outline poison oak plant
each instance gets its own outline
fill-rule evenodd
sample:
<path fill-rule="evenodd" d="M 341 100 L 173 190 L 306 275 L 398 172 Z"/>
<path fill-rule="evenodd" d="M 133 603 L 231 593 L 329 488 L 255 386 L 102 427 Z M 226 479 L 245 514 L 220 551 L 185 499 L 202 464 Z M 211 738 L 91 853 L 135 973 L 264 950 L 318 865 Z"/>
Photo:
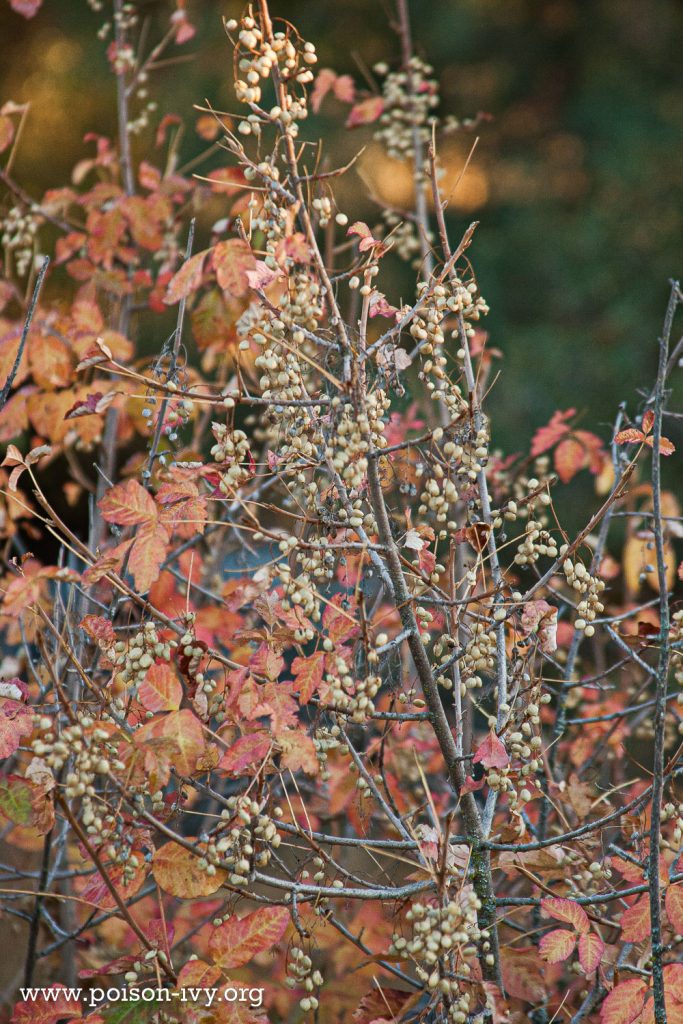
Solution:
<path fill-rule="evenodd" d="M 108 40 L 119 114 L 118 140 L 94 136 L 70 183 L 33 201 L 11 170 L 27 109 L 7 101 L 0 118 L 4 187 L 0 429 L 6 447 L 1 489 L 3 680 L 0 685 L 0 806 L 5 844 L 3 926 L 22 943 L 23 968 L 10 985 L 12 1021 L 322 1021 L 673 1022 L 683 1020 L 683 805 L 679 804 L 679 684 L 683 683 L 683 614 L 672 601 L 681 508 L 661 480 L 662 456 L 679 457 L 663 430 L 681 343 L 670 345 L 681 292 L 672 284 L 653 389 L 644 394 L 633 426 L 622 408 L 606 441 L 578 425 L 575 408 L 559 412 L 530 439 L 530 454 L 502 453 L 492 441 L 491 413 L 499 390 L 482 322 L 488 309 L 472 268 L 476 224 L 451 241 L 439 186 L 439 137 L 472 125 L 442 118 L 433 70 L 413 54 L 406 4 L 399 2 L 397 63 L 375 68 L 376 92 L 317 67 L 315 47 L 262 1 L 224 26 L 233 55 L 237 115 L 201 109 L 200 132 L 221 147 L 224 164 L 205 173 L 179 167 L 175 117 L 156 123 L 147 81 L 165 49 L 190 40 L 194 31 L 180 2 L 164 39 L 150 47 L 135 5 L 115 2 Z M 336 204 L 337 181 L 355 170 L 325 165 L 306 119 L 324 103 L 349 105 L 348 125 L 376 138 L 415 171 L 415 210 L 386 210 L 373 226 Z M 584 470 L 594 476 L 597 496 L 578 535 L 566 535 L 554 505 L 556 487 Z M 162 994 L 228 985 L 265 986 L 264 1004 L 167 1002 Z M 391 292 L 396 257 L 415 267 L 414 293 L 404 299 Z M 19 985 L 81 984 L 80 1002 L 64 992 L 19 997 Z M 142 355 L 140 340 L 164 329 L 176 320 L 155 357 Z M 133 1003 L 135 991 L 158 987 L 155 1003 Z"/>

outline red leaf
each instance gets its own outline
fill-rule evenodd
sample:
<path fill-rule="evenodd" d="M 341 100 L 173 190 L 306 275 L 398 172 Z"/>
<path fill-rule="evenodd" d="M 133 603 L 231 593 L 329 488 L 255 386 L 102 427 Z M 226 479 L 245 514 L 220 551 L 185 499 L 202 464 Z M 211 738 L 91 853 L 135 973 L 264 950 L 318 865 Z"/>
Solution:
<path fill-rule="evenodd" d="M 660 439 L 660 445 L 659 450 L 661 455 L 668 456 L 675 452 L 675 445 L 667 438 L 662 436 Z M 645 444 L 654 449 L 654 437 L 651 435 L 647 435 L 644 439 Z"/>
<path fill-rule="evenodd" d="M 138 698 L 145 709 L 152 712 L 169 711 L 175 711 L 179 709 L 183 694 L 182 686 L 171 666 L 163 661 L 151 666 L 148 670 L 138 692 Z"/>
<path fill-rule="evenodd" d="M 169 281 L 164 301 L 168 305 L 174 304 L 186 297 L 200 286 L 204 265 L 209 250 L 205 250 L 189 258 Z"/>
<path fill-rule="evenodd" d="M 543 453 L 551 448 L 570 430 L 566 421 L 575 415 L 576 409 L 572 408 L 563 412 L 556 411 L 547 425 L 537 430 L 532 442 L 531 453 L 534 457 Z"/>
<path fill-rule="evenodd" d="M 353 617 L 352 613 L 353 607 L 348 598 L 343 594 L 336 594 L 325 608 L 322 619 L 322 624 L 328 636 L 335 645 L 340 645 L 356 636 L 360 631 L 360 625 Z M 348 605 L 348 609 L 344 607 L 344 603 Z"/>
<path fill-rule="evenodd" d="M 604 950 L 604 944 L 601 938 L 593 932 L 580 936 L 578 946 L 579 961 L 586 974 L 591 974 L 597 969 L 601 962 Z"/>
<path fill-rule="evenodd" d="M 655 418 L 653 410 L 647 410 L 643 415 L 641 424 L 643 433 L 648 435 L 652 430 L 654 423 Z"/>
<path fill-rule="evenodd" d="M 248 243 L 240 239 L 230 239 L 216 244 L 212 251 L 212 263 L 219 286 L 231 296 L 240 297 L 246 294 L 250 287 L 248 273 L 256 270 L 256 260 Z"/>
<path fill-rule="evenodd" d="M 209 940 L 209 951 L 215 963 L 225 971 L 248 964 L 259 953 L 272 949 L 282 937 L 289 922 L 289 911 L 283 907 L 267 907 L 256 911 L 240 919 L 234 916 L 215 929 Z"/>
<path fill-rule="evenodd" d="M 586 452 L 582 444 L 572 437 L 567 437 L 558 444 L 554 457 L 555 468 L 562 482 L 567 484 L 583 466 L 586 458 Z"/>
<path fill-rule="evenodd" d="M 358 1006 L 353 1014 L 353 1020 L 358 1024 L 378 1024 L 385 1021 L 392 1023 L 403 1018 L 405 1004 L 415 997 L 409 991 L 394 989 L 382 984 L 381 989 L 374 987 L 362 997 Z"/>
<path fill-rule="evenodd" d="M 232 775 L 242 775 L 246 769 L 253 765 L 261 765 L 267 756 L 272 746 L 272 740 L 268 734 L 261 732 L 256 732 L 238 738 L 222 756 L 217 767 Z"/>
<path fill-rule="evenodd" d="M 9 757 L 17 750 L 23 738 L 30 736 L 33 730 L 33 711 L 23 703 L 9 698 L 0 698 L 0 759 Z"/>
<path fill-rule="evenodd" d="M 509 756 L 503 743 L 492 729 L 487 736 L 477 749 L 473 758 L 473 763 L 481 763 L 484 768 L 502 768 L 507 766 L 510 762 Z"/>
<path fill-rule="evenodd" d="M 632 978 L 619 983 L 609 994 L 603 1002 L 600 1013 L 601 1024 L 631 1024 L 641 1012 L 643 1008 L 644 999 L 647 989 L 645 982 L 637 978 Z"/>
<path fill-rule="evenodd" d="M 157 513 L 156 506 L 151 496 L 136 480 L 130 479 L 124 483 L 118 484 L 111 488 L 98 503 L 103 517 L 107 522 L 123 526 L 146 524 L 156 521 Z"/>
<path fill-rule="evenodd" d="M 614 440 L 616 444 L 634 443 L 639 443 L 645 441 L 645 437 L 641 430 L 633 428 L 629 428 L 618 432 L 615 436 Z"/>
<path fill-rule="evenodd" d="M 650 934 L 651 929 L 649 900 L 648 896 L 643 896 L 625 911 L 621 918 L 622 936 L 622 941 L 636 943 L 645 940 Z"/>
<path fill-rule="evenodd" d="M 575 948 L 577 936 L 574 932 L 566 929 L 557 929 L 543 935 L 539 943 L 539 950 L 543 958 L 550 963 L 554 964 L 567 960 L 571 955 Z"/>
<path fill-rule="evenodd" d="M 544 913 L 555 919 L 572 924 L 579 933 L 586 934 L 590 929 L 590 924 L 588 916 L 582 907 L 574 901 L 564 898 L 550 898 L 541 900 L 541 905 Z"/>
<path fill-rule="evenodd" d="M 302 705 L 307 703 L 315 693 L 322 682 L 325 657 L 324 652 L 317 652 L 305 658 L 297 657 L 292 661 L 292 672 L 295 678 L 295 686 L 299 691 L 299 700 Z"/>
<path fill-rule="evenodd" d="M 70 1020 L 81 1016 L 81 1006 L 80 1001 L 66 996 L 67 991 L 71 996 L 72 990 L 67 990 L 62 984 L 55 984 L 44 990 L 38 990 L 37 999 L 17 1003 L 14 1007 L 10 1024 L 53 1024 L 66 1018 Z M 52 998 L 47 998 L 45 991 L 59 990 L 59 994 Z"/>
<path fill-rule="evenodd" d="M 351 128 L 356 127 L 360 125 L 374 123 L 380 116 L 384 109 L 384 101 L 382 97 L 374 96 L 360 102 L 353 107 L 346 121 L 346 127 Z"/>

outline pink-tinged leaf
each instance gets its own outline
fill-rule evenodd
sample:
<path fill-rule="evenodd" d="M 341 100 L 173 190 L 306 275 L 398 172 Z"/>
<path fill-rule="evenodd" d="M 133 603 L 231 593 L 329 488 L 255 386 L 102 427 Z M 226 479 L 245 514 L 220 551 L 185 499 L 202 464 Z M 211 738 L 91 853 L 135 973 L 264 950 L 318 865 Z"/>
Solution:
<path fill-rule="evenodd" d="M 187 297 L 200 286 L 205 262 L 209 250 L 205 250 L 189 258 L 169 281 L 164 301 L 167 305 L 172 305 Z"/>
<path fill-rule="evenodd" d="M 672 963 L 664 967 L 663 971 L 667 1002 L 671 1000 L 679 1003 L 683 1003 L 683 964 L 679 963 Z"/>
<path fill-rule="evenodd" d="M 256 260 L 248 243 L 240 238 L 218 242 L 212 250 L 212 263 L 219 286 L 225 292 L 234 297 L 240 297 L 246 294 L 250 286 L 247 273 L 256 269 Z"/>
<path fill-rule="evenodd" d="M 209 940 L 209 952 L 215 963 L 224 971 L 243 966 L 250 963 L 259 953 L 274 949 L 286 931 L 289 920 L 289 911 L 282 907 L 267 907 L 258 910 L 242 918 L 232 917 L 215 929 Z"/>
<path fill-rule="evenodd" d="M 630 978 L 618 984 L 605 999 L 602 1005 L 600 1013 L 601 1024 L 631 1024 L 638 1016 L 642 1012 L 647 986 L 645 982 L 638 978 Z"/>
<path fill-rule="evenodd" d="M 665 896 L 665 906 L 667 915 L 670 922 L 677 934 L 683 934 L 683 883 L 676 885 L 671 885 L 667 888 Z"/>
<path fill-rule="evenodd" d="M 281 273 L 279 269 L 273 270 L 263 261 L 257 259 L 254 270 L 246 270 L 246 277 L 249 287 L 254 290 L 263 290 L 279 277 Z"/>
<path fill-rule="evenodd" d="M 98 616 L 93 614 L 88 614 L 79 622 L 79 627 L 85 631 L 89 637 L 99 644 L 106 648 L 114 645 L 116 641 L 116 635 L 111 620 L 102 616 Z"/>
<path fill-rule="evenodd" d="M 115 390 L 104 394 L 98 391 L 88 395 L 85 400 L 77 401 L 65 414 L 64 419 L 74 419 L 79 417 L 100 414 L 104 412 L 114 399 L 117 393 Z"/>
<path fill-rule="evenodd" d="M 36 999 L 16 1003 L 9 1024 L 54 1024 L 65 1019 L 70 1020 L 81 1017 L 81 1007 L 80 1000 L 69 998 L 73 991 L 60 984 L 50 985 L 48 990 L 39 990 Z M 47 991 L 52 992 L 58 990 L 54 997 L 45 995 Z"/>
<path fill-rule="evenodd" d="M 576 943 L 577 937 L 575 933 L 566 929 L 557 929 L 545 934 L 541 939 L 539 943 L 539 951 L 542 957 L 548 962 L 553 964 L 563 962 L 569 958 L 574 950 Z"/>
<path fill-rule="evenodd" d="M 662 436 L 660 439 L 660 445 L 659 450 L 661 455 L 665 456 L 669 456 L 674 453 L 676 449 L 674 444 L 667 438 Z M 645 444 L 654 449 L 654 438 L 651 434 L 644 438 Z"/>
<path fill-rule="evenodd" d="M 309 701 L 322 683 L 325 658 L 325 652 L 317 652 L 304 658 L 298 656 L 293 660 L 291 668 L 295 679 L 295 686 L 299 691 L 299 702 L 303 705 Z"/>
<path fill-rule="evenodd" d="M 143 593 L 149 590 L 152 585 L 158 578 L 161 571 L 161 567 L 167 556 L 169 541 L 169 534 L 162 525 L 155 523 L 141 525 L 136 533 L 135 539 L 130 549 L 128 568 L 132 575 L 137 589 Z"/>
<path fill-rule="evenodd" d="M 154 523 L 157 516 L 157 508 L 150 494 L 135 479 L 129 479 L 125 483 L 117 484 L 108 491 L 98 503 L 103 517 L 107 522 L 122 526 L 129 526 Z"/>
<path fill-rule="evenodd" d="M 547 425 L 538 429 L 535 434 L 532 442 L 531 453 L 534 457 L 543 453 L 551 448 L 570 430 L 566 421 L 572 418 L 576 414 L 576 409 L 572 408 L 563 412 L 559 411 L 555 412 Z"/>
<path fill-rule="evenodd" d="M 336 594 L 326 606 L 322 619 L 322 624 L 327 635 L 336 646 L 342 644 L 358 635 L 360 631 L 360 625 L 353 617 L 353 606 L 344 594 Z M 344 603 L 348 604 L 348 608 L 343 607 Z"/>
<path fill-rule="evenodd" d="M 477 749 L 473 758 L 473 763 L 481 763 L 484 768 L 501 768 L 505 767 L 510 763 L 510 759 L 504 744 L 492 729 L 487 736 Z"/>
<path fill-rule="evenodd" d="M 31 735 L 33 728 L 33 711 L 22 702 L 7 698 L 0 698 L 0 759 L 9 757 L 17 750 L 23 739 Z"/>
<path fill-rule="evenodd" d="M 639 429 L 629 428 L 618 432 L 614 438 L 615 443 L 619 444 L 632 443 L 639 443 L 645 441 L 645 436 Z"/>
<path fill-rule="evenodd" d="M 640 898 L 624 912 L 621 919 L 622 939 L 625 942 L 637 943 L 645 940 L 650 935 L 651 929 L 649 899 L 647 895 Z"/>
<path fill-rule="evenodd" d="M 641 425 L 643 433 L 647 434 L 651 432 L 653 428 L 655 418 L 653 410 L 647 410 L 643 416 Z"/>
<path fill-rule="evenodd" d="M 382 114 L 385 106 L 383 98 L 378 96 L 374 96 L 360 102 L 353 106 L 346 121 L 346 127 L 353 128 L 361 125 L 374 123 Z"/>
<path fill-rule="evenodd" d="M 554 456 L 554 465 L 560 479 L 563 483 L 568 483 L 584 465 L 586 458 L 586 452 L 582 444 L 572 437 L 567 437 L 558 444 Z"/>
<path fill-rule="evenodd" d="M 170 664 L 162 662 L 150 666 L 138 691 L 138 698 L 143 707 L 149 712 L 178 711 L 183 695 L 182 686 Z"/>
<path fill-rule="evenodd" d="M 373 236 L 367 224 L 359 221 L 351 225 L 347 231 L 347 235 L 356 235 L 360 238 L 359 247 L 359 252 L 364 252 L 372 248 L 380 243 Z"/>
<path fill-rule="evenodd" d="M 310 775 L 316 775 L 321 767 L 317 757 L 314 741 L 310 736 L 298 729 L 287 729 L 278 733 L 278 743 L 281 754 L 280 759 L 282 767 L 293 773 L 301 770 Z"/>
<path fill-rule="evenodd" d="M 217 767 L 229 774 L 237 776 L 242 774 L 251 766 L 260 767 L 272 748 L 272 739 L 267 733 L 258 732 L 239 737 L 222 756 Z"/>
<path fill-rule="evenodd" d="M 572 924 L 577 931 L 582 934 L 588 933 L 590 929 L 590 921 L 583 907 L 570 899 L 562 898 L 548 898 L 541 901 L 542 910 L 547 915 L 557 920 Z"/>
<path fill-rule="evenodd" d="M 10 5 L 13 10 L 28 19 L 33 18 L 42 5 L 42 0 L 10 0 Z"/>
<path fill-rule="evenodd" d="M 597 969 L 601 962 L 605 947 L 603 941 L 597 934 L 590 932 L 579 937 L 578 949 L 579 961 L 586 974 L 591 974 Z"/>

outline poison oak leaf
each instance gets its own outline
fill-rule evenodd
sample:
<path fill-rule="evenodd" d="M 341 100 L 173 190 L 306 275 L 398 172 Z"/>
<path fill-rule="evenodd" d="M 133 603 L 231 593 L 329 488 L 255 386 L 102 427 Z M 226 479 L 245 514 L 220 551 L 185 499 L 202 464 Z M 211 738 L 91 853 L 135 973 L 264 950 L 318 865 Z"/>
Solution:
<path fill-rule="evenodd" d="M 568 483 L 584 465 L 586 457 L 586 452 L 582 444 L 573 437 L 567 437 L 560 441 L 555 450 L 554 457 L 554 465 L 560 479 L 564 483 Z"/>
<path fill-rule="evenodd" d="M 152 872 L 155 880 L 166 893 L 181 899 L 193 899 L 209 896 L 218 890 L 226 879 L 228 872 L 218 866 L 212 875 L 200 867 L 200 861 L 203 854 L 201 845 L 196 839 L 188 838 L 188 842 L 198 845 L 195 853 L 181 844 L 171 841 L 156 849 L 152 861 Z"/>
<path fill-rule="evenodd" d="M 0 698 L 0 759 L 9 757 L 15 752 L 26 737 L 30 736 L 33 730 L 33 710 L 22 702 L 7 698 Z"/>
<path fill-rule="evenodd" d="M 257 270 L 257 262 L 247 242 L 236 238 L 217 243 L 211 251 L 211 261 L 220 288 L 230 296 L 238 298 L 244 296 L 251 287 L 248 274 Z"/>
<path fill-rule="evenodd" d="M 16 1003 L 10 1019 L 10 1024 L 56 1024 L 65 1020 L 70 1023 L 81 1018 L 81 1001 L 73 999 L 71 991 L 61 984 L 54 984 L 46 987 L 52 992 L 49 996 L 42 991 L 37 992 L 36 998 Z M 93 1017 L 88 1017 L 88 1021 L 92 1021 Z"/>
<path fill-rule="evenodd" d="M 164 302 L 168 305 L 172 305 L 187 297 L 200 287 L 205 262 L 210 250 L 207 249 L 191 256 L 173 276 L 168 283 Z"/>
<path fill-rule="evenodd" d="M 603 1002 L 600 1011 L 600 1018 L 601 1024 L 632 1024 L 642 1011 L 647 987 L 646 983 L 638 978 L 632 978 L 621 982 L 612 989 Z"/>
<path fill-rule="evenodd" d="M 299 691 L 299 701 L 302 705 L 308 703 L 315 694 L 322 683 L 326 654 L 322 652 L 316 652 L 306 657 L 297 656 L 292 662 L 291 669 L 295 682 L 294 689 Z"/>
<path fill-rule="evenodd" d="M 550 963 L 558 963 L 567 960 L 573 952 L 577 941 L 577 936 L 575 932 L 564 929 L 556 929 L 543 935 L 539 943 L 539 951 L 544 959 Z"/>
<path fill-rule="evenodd" d="M 501 768 L 505 767 L 510 763 L 510 759 L 504 744 L 496 734 L 494 730 L 490 730 L 487 736 L 477 749 L 472 760 L 474 764 L 481 763 L 484 768 Z"/>
<path fill-rule="evenodd" d="M 228 750 L 224 752 L 218 763 L 218 768 L 230 775 L 238 776 L 247 773 L 246 769 L 260 767 L 268 756 L 273 746 L 273 741 L 269 734 L 262 732 L 254 732 L 240 737 L 230 745 Z"/>
<path fill-rule="evenodd" d="M 531 455 L 535 457 L 547 451 L 556 445 L 569 431 L 569 426 L 566 421 L 571 419 L 576 413 L 576 408 L 571 408 L 563 412 L 559 411 L 555 412 L 547 425 L 538 429 L 533 439 L 531 449 Z"/>
<path fill-rule="evenodd" d="M 209 941 L 209 952 L 216 965 L 226 971 L 249 964 L 260 953 L 272 950 L 280 942 L 288 926 L 290 917 L 288 909 L 281 907 L 266 907 L 240 918 L 234 915 L 214 930 Z"/>
<path fill-rule="evenodd" d="M 138 690 L 138 698 L 143 707 L 149 712 L 175 711 L 179 709 L 183 694 L 182 686 L 176 675 L 172 666 L 164 662 L 159 662 L 149 668 Z"/>
<path fill-rule="evenodd" d="M 650 935 L 651 929 L 649 901 L 648 895 L 641 897 L 624 912 L 621 918 L 622 937 L 623 941 L 636 943 L 644 941 Z"/>
<path fill-rule="evenodd" d="M 578 949 L 579 961 L 586 974 L 591 974 L 598 968 L 601 962 L 605 947 L 601 938 L 593 932 L 581 935 L 578 942 Z"/>
<path fill-rule="evenodd" d="M 541 906 L 544 913 L 554 919 L 572 924 L 576 931 L 582 934 L 588 933 L 590 929 L 590 921 L 583 907 L 570 899 L 562 898 L 549 898 L 541 900 Z"/>

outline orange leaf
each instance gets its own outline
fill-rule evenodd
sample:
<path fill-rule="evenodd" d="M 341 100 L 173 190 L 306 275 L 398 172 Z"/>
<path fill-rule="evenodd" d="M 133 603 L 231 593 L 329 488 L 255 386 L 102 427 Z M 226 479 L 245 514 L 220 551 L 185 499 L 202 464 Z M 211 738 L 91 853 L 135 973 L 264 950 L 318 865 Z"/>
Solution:
<path fill-rule="evenodd" d="M 227 877 L 227 871 L 217 867 L 215 874 L 210 874 L 200 868 L 199 863 L 202 853 L 199 847 L 196 854 L 177 843 L 170 841 L 156 850 L 153 857 L 152 872 L 156 881 L 165 892 L 182 899 L 192 899 L 211 895 L 218 890 Z"/>
<path fill-rule="evenodd" d="M 182 686 L 170 665 L 163 662 L 150 666 L 138 692 L 138 698 L 145 709 L 152 712 L 169 711 L 175 711 L 179 709 L 183 694 Z"/>
<path fill-rule="evenodd" d="M 153 721 L 145 728 L 149 735 L 162 739 L 170 740 L 176 745 L 178 752 L 173 759 L 173 763 L 179 774 L 183 776 L 189 776 L 194 775 L 198 758 L 203 755 L 205 748 L 204 733 L 200 721 L 190 709 L 184 709 L 169 714 Z"/>
<path fill-rule="evenodd" d="M 136 588 L 141 592 L 146 592 L 158 578 L 168 550 L 169 537 L 165 528 L 159 524 L 154 523 L 149 525 L 144 525 L 138 530 L 130 552 L 128 567 L 134 579 Z"/>
<path fill-rule="evenodd" d="M 216 964 L 224 970 L 228 970 L 248 964 L 259 953 L 273 949 L 283 936 L 289 922 L 289 911 L 283 907 L 267 907 L 256 911 L 242 918 L 233 917 L 214 930 L 209 941 L 209 951 Z"/>
<path fill-rule="evenodd" d="M 157 508 L 151 495 L 135 480 L 129 479 L 125 483 L 117 484 L 108 491 L 98 503 L 104 519 L 108 522 L 127 526 L 155 522 L 157 515 Z"/>
<path fill-rule="evenodd" d="M 578 946 L 579 961 L 586 974 L 594 972 L 600 964 L 604 950 L 604 944 L 601 938 L 593 932 L 580 936 Z"/>
<path fill-rule="evenodd" d="M 292 672 L 295 678 L 295 686 L 299 691 L 299 700 L 302 705 L 307 703 L 315 693 L 322 682 L 325 657 L 325 652 L 317 652 L 305 658 L 297 656 L 292 663 Z"/>
<path fill-rule="evenodd" d="M 655 418 L 653 410 L 647 410 L 644 414 L 642 418 L 642 430 L 645 435 L 651 432 L 653 427 Z"/>
<path fill-rule="evenodd" d="M 580 934 L 586 934 L 590 929 L 589 917 L 581 906 L 572 900 L 563 898 L 550 898 L 541 900 L 541 905 L 544 913 L 555 919 L 572 924 Z"/>
<path fill-rule="evenodd" d="M 555 451 L 554 460 L 555 468 L 563 484 L 569 482 L 584 465 L 586 458 L 586 452 L 582 444 L 571 436 L 561 441 Z"/>
<path fill-rule="evenodd" d="M 645 441 L 645 436 L 639 429 L 629 428 L 618 432 L 615 436 L 614 440 L 616 444 L 634 443 L 639 443 Z"/>
<path fill-rule="evenodd" d="M 623 941 L 636 943 L 645 940 L 650 934 L 651 926 L 650 917 L 649 898 L 646 894 L 640 898 L 624 912 L 621 919 L 622 937 Z"/>
<path fill-rule="evenodd" d="M 218 764 L 218 768 L 230 774 L 237 775 L 244 773 L 246 769 L 253 765 L 261 765 L 271 749 L 272 741 L 268 734 L 261 732 L 255 732 L 238 738 L 223 755 Z"/>
<path fill-rule="evenodd" d="M 54 984 L 43 990 L 39 990 L 36 999 L 16 1003 L 12 1015 L 10 1024 L 53 1024 L 64 1019 L 72 1020 L 76 1017 L 80 1018 L 81 1005 L 79 1000 L 70 999 L 73 990 L 68 990 L 60 984 Z M 47 991 L 51 993 L 58 990 L 54 997 L 46 995 Z"/>
<path fill-rule="evenodd" d="M 647 986 L 641 979 L 633 978 L 619 983 L 609 994 L 605 999 L 602 1005 L 600 1015 L 601 1024 L 631 1024 L 642 1011 Z"/>
<path fill-rule="evenodd" d="M 246 294 L 249 288 L 248 272 L 253 271 L 256 266 L 256 260 L 248 244 L 241 239 L 231 239 L 217 243 L 212 252 L 212 262 L 219 286 L 231 296 L 240 297 Z"/>
<path fill-rule="evenodd" d="M 577 937 L 575 933 L 566 929 L 557 929 L 545 934 L 541 939 L 539 943 L 539 951 L 542 957 L 548 962 L 553 964 L 565 961 L 570 957 L 575 947 Z"/>
<path fill-rule="evenodd" d="M 169 281 L 164 301 L 168 305 L 172 305 L 186 297 L 200 286 L 204 265 L 209 250 L 205 250 L 189 258 Z"/>

